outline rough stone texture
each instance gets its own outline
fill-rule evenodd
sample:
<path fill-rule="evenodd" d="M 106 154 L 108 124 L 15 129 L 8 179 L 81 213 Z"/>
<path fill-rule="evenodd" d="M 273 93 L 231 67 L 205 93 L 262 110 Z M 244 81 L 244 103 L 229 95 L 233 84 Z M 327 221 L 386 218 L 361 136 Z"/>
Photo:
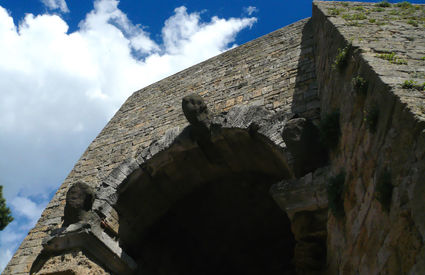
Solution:
<path fill-rule="evenodd" d="M 425 55 L 424 6 L 417 6 L 409 10 L 394 6 L 380 9 L 373 5 L 358 3 L 315 2 L 313 6 L 313 24 L 315 28 L 317 78 L 321 99 L 322 117 L 339 108 L 341 135 L 339 144 L 331 156 L 331 166 L 334 174 L 344 170 L 346 174 L 344 200 L 345 218 L 337 219 L 331 215 L 328 222 L 328 250 L 329 274 L 422 274 L 424 270 L 424 221 L 425 206 L 424 202 L 425 144 L 425 116 L 423 106 L 425 99 L 424 91 L 402 88 L 400 84 L 409 79 L 424 82 L 425 63 L 423 59 Z M 390 173 L 390 184 L 393 188 L 389 211 L 385 210 L 377 199 L 382 173 Z M 345 68 L 332 68 L 339 49 L 343 48 L 352 41 Z M 353 86 L 353 78 L 359 76 L 367 80 L 367 92 L 359 93 Z M 393 52 L 405 61 L 390 62 L 377 56 L 384 52 Z M 352 20 L 352 14 L 362 14 L 366 17 L 361 20 Z M 411 17 L 420 22 L 418 27 L 408 24 Z"/>
<path fill-rule="evenodd" d="M 89 220 L 93 225 L 87 223 L 85 224 L 77 223 L 69 225 L 66 229 L 61 229 L 54 233 L 49 237 L 43 240 L 43 249 L 34 262 L 31 267 L 30 274 L 37 273 L 42 270 L 51 257 L 55 255 L 65 254 L 69 251 L 76 250 L 82 250 L 106 270 L 118 274 L 129 274 L 133 273 L 137 266 L 135 262 L 123 251 L 116 239 L 112 238 L 97 225 L 98 219 L 94 218 Z"/>
<path fill-rule="evenodd" d="M 284 180 L 272 186 L 270 192 L 276 202 L 288 216 L 292 219 L 297 212 L 314 211 L 327 208 L 328 200 L 326 194 L 326 187 L 329 174 L 329 167 L 317 169 L 314 173 L 310 173 L 301 178 L 297 179 Z"/>
<path fill-rule="evenodd" d="M 154 150 L 150 145 L 168 130 L 177 127 L 183 128 L 187 123 L 181 111 L 181 99 L 188 94 L 195 93 L 202 95 L 211 111 L 216 114 L 230 110 L 232 106 L 256 103 L 263 106 L 269 111 L 294 112 L 313 117 L 318 115 L 319 103 L 315 81 L 312 30 L 308 20 L 302 20 L 194 66 L 134 93 L 120 109 L 84 153 L 48 205 L 37 224 L 29 233 L 6 268 L 3 274 L 28 274 L 32 263 L 40 251 L 42 239 L 54 229 L 61 226 L 65 202 L 65 195 L 70 185 L 82 180 L 96 189 L 113 170 L 117 178 L 127 176 L 115 169 L 128 159 L 135 158 L 144 150 Z"/>
<path fill-rule="evenodd" d="M 41 270 L 33 274 L 40 275 L 56 275 L 54 274 L 71 275 L 87 274 L 98 275 L 105 275 L 112 274 L 106 271 L 82 251 L 75 250 L 56 256 L 50 258 L 45 264 Z"/>

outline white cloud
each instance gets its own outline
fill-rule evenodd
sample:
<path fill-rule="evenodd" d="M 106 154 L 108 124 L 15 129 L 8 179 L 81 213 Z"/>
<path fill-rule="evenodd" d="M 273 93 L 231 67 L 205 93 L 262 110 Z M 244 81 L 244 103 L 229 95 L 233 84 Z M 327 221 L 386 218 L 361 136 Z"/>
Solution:
<path fill-rule="evenodd" d="M 17 218 L 22 217 L 28 219 L 31 224 L 35 224 L 44 208 L 44 204 L 40 205 L 38 205 L 30 199 L 25 197 L 18 196 L 14 198 L 13 199 L 10 204 L 13 208 L 15 210 L 14 212 L 15 218 Z"/>
<path fill-rule="evenodd" d="M 184 6 L 174 10 L 174 14 L 164 24 L 161 44 L 155 43 L 141 25 L 133 24 L 118 7 L 118 0 L 99 0 L 94 3 L 94 8 L 80 24 L 77 31 L 69 33 L 67 23 L 59 16 L 50 14 L 36 15 L 28 14 L 18 26 L 4 8 L 0 7 L 0 87 L 1 94 L 0 107 L 0 184 L 4 186 L 4 194 L 16 219 L 0 235 L 0 270 L 37 219 L 49 198 L 46 194 L 50 194 L 57 188 L 88 145 L 124 101 L 132 92 L 192 65 L 218 54 L 232 47 L 236 36 L 239 31 L 254 24 L 256 18 L 232 18 L 226 19 L 215 17 L 204 23 L 197 12 L 189 13 Z M 65 1 L 43 1 L 51 9 L 67 10 Z"/>
<path fill-rule="evenodd" d="M 248 16 L 251 16 L 253 13 L 257 13 L 259 11 L 258 8 L 257 8 L 253 6 L 249 6 L 247 7 L 246 7 L 243 9 L 246 14 L 248 14 Z"/>
<path fill-rule="evenodd" d="M 54 10 L 58 9 L 62 12 L 65 13 L 69 12 L 68 6 L 67 5 L 65 1 L 66 0 L 41 0 L 42 3 L 48 8 L 52 10 Z"/>

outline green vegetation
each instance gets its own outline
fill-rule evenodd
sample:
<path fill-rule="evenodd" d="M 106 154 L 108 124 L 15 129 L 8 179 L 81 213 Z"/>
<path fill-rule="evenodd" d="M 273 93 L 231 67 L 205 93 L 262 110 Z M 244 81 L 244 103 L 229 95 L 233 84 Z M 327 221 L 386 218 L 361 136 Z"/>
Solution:
<path fill-rule="evenodd" d="M 391 15 L 399 15 L 400 12 L 397 10 L 392 10 L 388 13 Z"/>
<path fill-rule="evenodd" d="M 360 23 L 356 21 L 351 21 L 346 24 L 349 26 L 359 26 L 362 24 L 358 24 Z"/>
<path fill-rule="evenodd" d="M 425 60 L 425 56 L 424 56 L 420 58 L 423 60 Z"/>
<path fill-rule="evenodd" d="M 2 192 L 3 186 L 0 185 L 0 231 L 4 229 L 9 223 L 13 221 L 13 217 L 11 216 L 11 212 L 9 208 L 6 206 L 6 202 L 4 198 L 3 199 L 3 194 Z"/>
<path fill-rule="evenodd" d="M 375 23 L 376 21 L 376 19 L 369 19 L 370 24 L 371 23 Z"/>
<path fill-rule="evenodd" d="M 340 47 L 337 51 L 337 55 L 336 56 L 333 64 L 332 67 L 334 69 L 338 68 L 339 70 L 343 70 L 346 66 L 348 62 L 349 52 L 351 51 L 352 45 L 350 42 L 348 45 L 341 49 Z"/>
<path fill-rule="evenodd" d="M 382 53 L 377 55 L 377 57 L 391 62 L 391 61 L 395 60 L 396 56 L 397 55 L 393 52 L 389 53 Z"/>
<path fill-rule="evenodd" d="M 322 144 L 324 144 L 327 148 L 332 149 L 336 148 L 338 144 L 340 135 L 340 124 L 339 120 L 340 116 L 339 111 L 335 111 L 327 115 L 321 120 L 319 125 L 320 137 Z"/>
<path fill-rule="evenodd" d="M 414 20 L 411 19 L 407 21 L 407 23 L 415 27 L 418 27 L 418 23 Z"/>
<path fill-rule="evenodd" d="M 412 7 L 412 4 L 406 1 L 401 2 L 394 5 L 397 7 L 399 7 L 403 9 L 408 9 Z"/>
<path fill-rule="evenodd" d="M 384 210 L 388 212 L 390 210 L 391 202 L 392 198 L 393 186 L 391 182 L 391 174 L 387 169 L 380 174 L 376 185 L 375 194 L 376 199 L 379 201 L 383 209 Z"/>
<path fill-rule="evenodd" d="M 405 80 L 401 85 L 402 88 L 405 89 L 415 89 L 419 91 L 421 91 L 425 90 L 425 82 L 422 84 L 418 84 L 417 81 L 411 80 Z"/>
<path fill-rule="evenodd" d="M 359 11 L 364 11 L 365 9 L 363 7 L 359 6 L 355 7 L 352 9 Z"/>
<path fill-rule="evenodd" d="M 366 15 L 362 13 L 357 13 L 353 14 L 345 14 L 341 17 L 347 21 L 358 20 L 362 20 L 367 19 Z"/>
<path fill-rule="evenodd" d="M 345 14 L 341 17 L 344 19 L 348 21 L 349 20 L 351 20 L 351 15 L 349 14 Z"/>
<path fill-rule="evenodd" d="M 340 13 L 344 11 L 344 9 L 333 8 L 329 8 L 331 9 L 328 9 L 330 15 L 332 16 L 336 16 L 340 14 Z"/>
<path fill-rule="evenodd" d="M 388 61 L 393 64 L 407 64 L 407 61 L 396 56 L 397 55 L 393 52 L 389 53 L 382 53 L 377 55 L 377 57 Z"/>
<path fill-rule="evenodd" d="M 371 11 L 376 12 L 382 12 L 386 9 L 382 8 L 378 7 L 379 8 L 375 8 Z"/>
<path fill-rule="evenodd" d="M 362 95 L 366 95 L 367 94 L 368 84 L 367 80 L 360 76 L 357 76 L 352 79 L 352 85 L 355 92 Z"/>
<path fill-rule="evenodd" d="M 379 108 L 377 104 L 375 102 L 369 109 L 365 111 L 364 121 L 368 129 L 371 133 L 375 133 L 377 128 L 379 116 Z"/>
<path fill-rule="evenodd" d="M 329 181 L 327 187 L 328 206 L 332 213 L 336 218 L 342 218 L 345 216 L 344 205 L 344 188 L 345 176 L 345 172 L 340 172 L 339 174 L 329 179 Z"/>
<path fill-rule="evenodd" d="M 383 0 L 385 1 L 382 1 L 378 3 L 375 4 L 375 6 L 384 8 L 389 7 L 392 5 L 387 1 Z"/>

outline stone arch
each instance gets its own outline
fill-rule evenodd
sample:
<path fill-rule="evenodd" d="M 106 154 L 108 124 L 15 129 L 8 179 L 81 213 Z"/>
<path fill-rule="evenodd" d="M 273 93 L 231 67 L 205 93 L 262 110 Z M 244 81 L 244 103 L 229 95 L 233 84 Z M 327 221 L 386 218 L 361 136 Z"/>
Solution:
<path fill-rule="evenodd" d="M 31 267 L 31 274 L 43 274 L 44 266 L 56 256 L 79 251 L 102 268 L 115 274 L 209 274 L 215 273 L 280 274 L 310 274 L 314 271 L 323 270 L 326 252 L 326 225 L 327 201 L 324 192 L 326 170 L 319 169 L 300 178 L 295 178 L 282 136 L 283 127 L 288 124 L 288 114 L 270 112 L 259 106 L 236 106 L 227 112 L 213 117 L 205 129 L 190 125 L 181 130 L 177 127 L 169 130 L 161 137 L 113 170 L 96 189 L 93 207 L 80 221 L 58 229 L 43 241 L 43 250 Z M 312 227 L 309 221 L 315 221 Z"/>
<path fill-rule="evenodd" d="M 295 241 L 290 229 L 290 222 L 287 216 L 273 200 L 269 192 L 271 185 L 283 179 L 290 179 L 294 177 L 288 165 L 283 141 L 280 135 L 285 119 L 256 106 L 244 106 L 232 109 L 229 113 L 214 118 L 209 141 L 196 140 L 191 134 L 191 125 L 181 131 L 177 128 L 171 129 L 162 137 L 145 149 L 136 157 L 125 162 L 112 172 L 99 189 L 94 209 L 102 217 L 112 233 L 119 241 L 121 248 L 137 262 L 140 270 L 147 269 L 152 272 L 159 260 L 159 256 L 167 258 L 169 270 L 179 268 L 185 274 L 199 274 L 201 266 L 208 266 L 212 273 L 223 272 L 218 265 L 225 265 L 227 270 L 238 267 L 256 273 L 254 268 L 260 268 L 268 274 L 293 270 L 292 258 Z M 188 254 L 179 260 L 179 267 L 169 261 L 182 253 Z M 195 258 L 190 270 L 182 262 L 189 258 Z M 188 246 L 184 249 L 178 249 L 182 242 Z M 244 253 L 236 252 L 238 248 L 243 249 Z M 164 256 L 164 251 L 170 252 L 168 256 Z M 163 247 L 163 251 L 157 251 L 158 247 Z M 168 268 L 161 262 L 162 268 Z"/>

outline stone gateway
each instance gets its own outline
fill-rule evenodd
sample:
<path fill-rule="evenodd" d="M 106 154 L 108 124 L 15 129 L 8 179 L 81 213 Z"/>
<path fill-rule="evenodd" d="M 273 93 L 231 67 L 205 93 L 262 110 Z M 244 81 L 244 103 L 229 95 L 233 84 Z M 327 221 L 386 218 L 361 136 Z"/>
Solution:
<path fill-rule="evenodd" d="M 2 274 L 36 274 L 40 275 L 79 274 L 348 274 L 425 274 L 425 93 L 423 84 L 425 73 L 425 5 L 314 1 L 312 16 L 228 51 L 135 92 L 124 104 L 82 155 Z"/>

